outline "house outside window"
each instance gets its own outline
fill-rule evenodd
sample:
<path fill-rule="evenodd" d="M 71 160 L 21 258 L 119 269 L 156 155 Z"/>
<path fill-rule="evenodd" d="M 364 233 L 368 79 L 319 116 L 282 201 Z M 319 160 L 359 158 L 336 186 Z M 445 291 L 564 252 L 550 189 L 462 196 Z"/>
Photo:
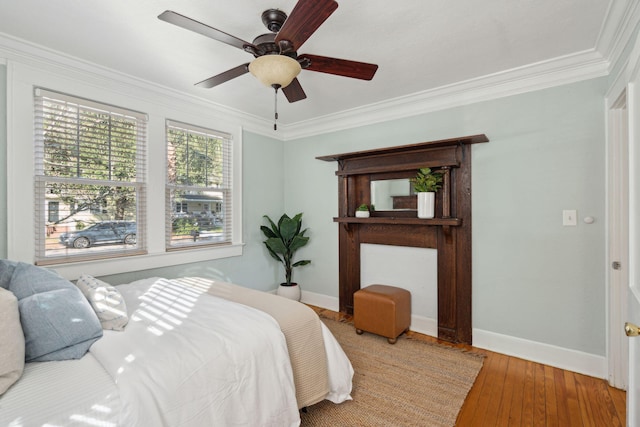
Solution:
<path fill-rule="evenodd" d="M 48 223 L 52 223 L 54 224 L 58 222 L 59 220 L 59 202 L 57 201 L 49 201 L 48 204 L 48 214 L 47 212 L 48 219 Z"/>
<path fill-rule="evenodd" d="M 37 89 L 35 99 L 36 130 L 35 135 L 35 163 L 36 249 L 36 263 L 41 264 L 65 262 L 145 253 L 144 229 L 145 213 L 145 170 L 146 118 L 144 114 L 60 93 Z M 38 206 L 48 207 L 47 211 L 38 209 Z"/>
<path fill-rule="evenodd" d="M 176 206 L 175 210 L 167 209 L 166 228 L 167 250 L 188 248 L 196 246 L 230 244 L 232 240 L 232 157 L 232 140 L 229 134 L 179 122 L 167 121 L 166 126 L 167 152 L 167 172 L 166 199 L 169 206 Z"/>

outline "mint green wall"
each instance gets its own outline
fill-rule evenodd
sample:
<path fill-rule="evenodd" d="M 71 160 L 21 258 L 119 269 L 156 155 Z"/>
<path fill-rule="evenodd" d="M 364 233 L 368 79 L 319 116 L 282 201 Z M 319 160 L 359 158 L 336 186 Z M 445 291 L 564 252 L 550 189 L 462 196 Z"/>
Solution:
<path fill-rule="evenodd" d="M 312 259 L 312 264 L 295 270 L 294 275 L 306 291 L 338 297 L 338 253 L 337 226 L 331 219 L 338 213 L 336 164 L 315 160 L 316 156 L 405 144 L 479 133 L 486 133 L 492 142 L 473 146 L 473 324 L 475 328 L 600 355 L 605 355 L 605 164 L 604 95 L 608 79 L 602 78 L 423 115 L 284 143 L 273 139 L 245 132 L 243 139 L 243 210 L 244 256 L 239 257 L 102 277 L 115 284 L 151 276 L 173 277 L 195 275 L 214 277 L 262 290 L 272 289 L 281 281 L 282 269 L 266 253 L 259 230 L 263 213 L 277 218 L 283 211 L 292 214 L 304 212 L 305 226 L 310 227 L 311 243 L 300 251 L 299 257 Z M 0 65 L 0 231 L 0 257 L 7 257 L 6 226 L 6 67 Z M 561 227 L 562 209 L 578 209 L 578 227 Z M 596 223 L 588 226 L 581 221 L 586 216 L 596 217 Z"/>
<path fill-rule="evenodd" d="M 0 258 L 7 258 L 8 254 L 7 243 L 7 179 L 6 172 L 7 168 L 6 163 L 7 146 L 6 115 L 6 66 L 0 64 L 0 172 L 0 200 Z"/>
<path fill-rule="evenodd" d="M 133 280 L 155 276 L 170 278 L 185 276 L 203 276 L 231 282 L 255 289 L 266 290 L 274 289 L 279 282 L 281 273 L 277 264 L 271 259 L 262 243 L 262 236 L 259 228 L 263 223 L 262 215 L 279 216 L 283 205 L 283 142 L 251 133 L 244 132 L 243 137 L 243 236 L 245 244 L 243 256 L 141 271 L 101 277 L 105 281 L 114 284 L 127 283 Z"/>
<path fill-rule="evenodd" d="M 483 133 L 489 137 L 490 143 L 476 145 L 472 147 L 473 235 L 473 327 L 484 330 L 600 355 L 605 355 L 605 148 L 604 97 L 608 79 L 601 78 L 400 120 L 288 142 L 285 147 L 284 207 L 288 213 L 304 212 L 305 224 L 311 228 L 311 243 L 301 251 L 300 257 L 312 259 L 312 264 L 295 270 L 296 279 L 307 291 L 338 297 L 338 225 L 331 221 L 337 214 L 337 191 L 336 164 L 315 160 L 317 156 Z M 562 227 L 563 209 L 578 209 L 578 227 Z M 581 219 L 593 215 L 595 223 L 587 226 Z"/>

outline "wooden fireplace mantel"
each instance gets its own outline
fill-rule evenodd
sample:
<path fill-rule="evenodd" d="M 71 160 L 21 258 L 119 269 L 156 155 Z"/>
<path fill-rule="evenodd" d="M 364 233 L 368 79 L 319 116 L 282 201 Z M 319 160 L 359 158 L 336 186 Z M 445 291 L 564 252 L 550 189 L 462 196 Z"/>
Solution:
<path fill-rule="evenodd" d="M 360 243 L 369 243 L 438 249 L 438 337 L 453 342 L 472 344 L 471 305 L 471 159 L 470 144 L 489 142 L 488 138 L 482 134 L 476 135 L 386 148 L 316 157 L 320 160 L 337 162 L 339 209 L 338 216 L 333 220 L 339 224 L 339 296 L 340 312 L 353 313 L 353 295 L 360 287 Z M 436 195 L 436 214 L 434 219 L 418 219 L 415 209 L 373 211 L 370 218 L 355 218 L 356 208 L 361 204 L 371 205 L 371 182 L 378 180 L 412 178 L 421 167 L 429 167 L 443 173 L 443 187 Z M 403 206 L 411 206 L 412 200 L 403 200 Z"/>

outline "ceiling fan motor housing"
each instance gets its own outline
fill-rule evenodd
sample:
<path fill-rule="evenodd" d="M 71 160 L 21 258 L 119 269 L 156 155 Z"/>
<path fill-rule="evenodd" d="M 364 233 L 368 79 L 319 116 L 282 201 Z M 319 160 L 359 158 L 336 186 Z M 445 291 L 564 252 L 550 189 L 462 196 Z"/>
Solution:
<path fill-rule="evenodd" d="M 262 12 L 261 18 L 263 23 L 268 29 L 274 33 L 277 33 L 281 28 L 287 18 L 287 14 L 282 11 L 277 9 L 269 9 Z"/>
<path fill-rule="evenodd" d="M 271 54 L 281 54 L 297 59 L 297 54 L 286 40 L 281 41 L 280 45 L 276 44 L 275 40 L 276 34 L 274 33 L 266 33 L 268 34 L 263 34 L 257 37 L 253 40 L 253 45 L 256 47 L 250 51 L 255 57 Z"/>

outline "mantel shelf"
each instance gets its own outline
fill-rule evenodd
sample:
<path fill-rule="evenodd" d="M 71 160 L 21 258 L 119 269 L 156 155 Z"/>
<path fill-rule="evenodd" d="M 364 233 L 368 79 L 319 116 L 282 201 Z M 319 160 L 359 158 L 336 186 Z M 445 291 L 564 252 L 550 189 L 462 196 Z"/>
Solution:
<path fill-rule="evenodd" d="M 333 217 L 334 222 L 353 224 L 380 224 L 413 225 L 445 226 L 461 226 L 463 221 L 459 218 L 439 218 L 427 219 L 404 217 L 371 217 L 367 218 L 353 217 Z"/>

